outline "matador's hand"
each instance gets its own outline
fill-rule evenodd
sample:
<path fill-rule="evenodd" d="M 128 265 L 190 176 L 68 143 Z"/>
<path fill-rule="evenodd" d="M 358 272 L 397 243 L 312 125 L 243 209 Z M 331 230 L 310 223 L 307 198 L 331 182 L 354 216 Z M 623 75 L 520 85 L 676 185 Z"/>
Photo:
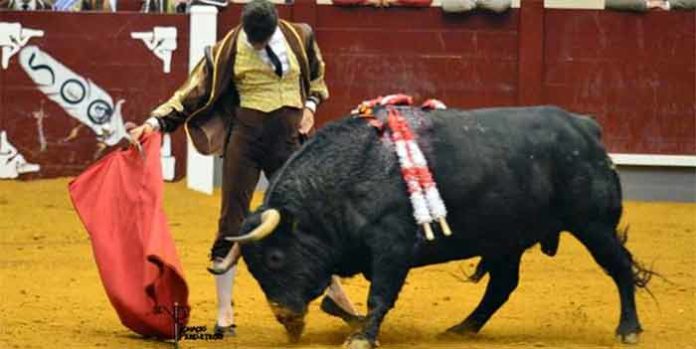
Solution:
<path fill-rule="evenodd" d="M 147 124 L 143 124 L 128 131 L 133 141 L 139 141 L 142 136 L 150 133 L 154 131 L 151 125 Z"/>
<path fill-rule="evenodd" d="M 307 135 L 311 130 L 314 124 L 314 113 L 306 107 L 303 112 L 303 114 L 299 127 L 299 133 Z"/>

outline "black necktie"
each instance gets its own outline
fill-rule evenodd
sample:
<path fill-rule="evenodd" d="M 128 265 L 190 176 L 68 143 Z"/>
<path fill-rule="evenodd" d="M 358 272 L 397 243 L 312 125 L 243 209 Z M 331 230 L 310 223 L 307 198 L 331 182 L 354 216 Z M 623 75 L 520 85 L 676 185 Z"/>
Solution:
<path fill-rule="evenodd" d="M 282 65 L 278 57 L 274 52 L 269 45 L 266 45 L 265 49 L 268 56 L 275 68 L 275 73 L 280 77 L 282 77 Z"/>

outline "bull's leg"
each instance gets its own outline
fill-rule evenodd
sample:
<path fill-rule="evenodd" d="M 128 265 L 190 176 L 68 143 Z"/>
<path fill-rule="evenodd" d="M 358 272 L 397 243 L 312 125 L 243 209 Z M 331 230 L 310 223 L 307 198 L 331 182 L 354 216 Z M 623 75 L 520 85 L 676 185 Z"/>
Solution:
<path fill-rule="evenodd" d="M 373 261 L 371 271 L 371 283 L 368 298 L 368 312 L 360 330 L 359 330 L 348 338 L 346 345 L 349 349 L 367 349 L 376 347 L 378 333 L 383 320 L 387 313 L 394 305 L 408 273 L 410 260 L 408 252 L 401 246 L 390 246 L 387 243 L 388 250 L 381 250 L 377 253 L 373 252 Z"/>
<path fill-rule="evenodd" d="M 489 272 L 490 279 L 483 297 L 480 303 L 472 313 L 464 321 L 446 330 L 450 333 L 461 334 L 477 333 L 491 317 L 508 299 L 510 295 L 518 285 L 519 277 L 519 268 L 521 256 L 521 252 L 517 252 L 500 259 L 490 260 L 486 259 L 486 266 Z"/>
<path fill-rule="evenodd" d="M 620 340 L 627 343 L 637 343 L 639 335 L 642 330 L 638 318 L 635 301 L 635 294 L 634 277 L 632 268 L 633 262 L 630 252 L 625 248 L 619 239 L 614 228 L 609 225 L 601 223 L 592 223 L 574 234 L 589 251 L 595 260 L 612 278 L 618 288 L 621 306 L 620 320 L 616 333 Z"/>

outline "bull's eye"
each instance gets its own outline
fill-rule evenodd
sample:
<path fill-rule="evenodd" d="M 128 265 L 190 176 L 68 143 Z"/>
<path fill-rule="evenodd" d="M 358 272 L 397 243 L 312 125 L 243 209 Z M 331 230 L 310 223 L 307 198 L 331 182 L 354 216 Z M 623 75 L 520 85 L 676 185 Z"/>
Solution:
<path fill-rule="evenodd" d="M 271 249 L 266 255 L 266 263 L 269 268 L 274 269 L 279 269 L 283 266 L 285 261 L 285 257 L 284 252 L 279 249 Z"/>

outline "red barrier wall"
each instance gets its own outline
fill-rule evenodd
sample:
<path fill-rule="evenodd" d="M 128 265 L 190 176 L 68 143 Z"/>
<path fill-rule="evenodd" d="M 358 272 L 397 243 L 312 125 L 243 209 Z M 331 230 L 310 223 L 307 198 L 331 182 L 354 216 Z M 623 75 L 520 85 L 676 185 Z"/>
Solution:
<path fill-rule="evenodd" d="M 332 97 L 321 107 L 318 118 L 320 124 L 345 114 L 361 100 L 395 92 L 406 92 L 420 99 L 435 97 L 452 106 L 466 108 L 519 105 L 555 104 L 576 112 L 594 115 L 604 127 L 604 141 L 611 152 L 696 155 L 696 14 L 692 12 L 654 12 L 643 14 L 588 10 L 545 10 L 541 0 L 524 0 L 521 7 L 500 15 L 482 13 L 446 14 L 439 8 L 400 8 L 344 7 L 317 5 L 312 1 L 299 0 L 293 5 L 280 5 L 281 16 L 290 20 L 307 22 L 314 27 L 327 64 L 327 81 Z M 222 36 L 239 21 L 239 6 L 220 14 L 219 32 Z"/>
<path fill-rule="evenodd" d="M 167 15 L 146 15 L 135 13 L 120 13 L 110 14 L 98 13 L 0 12 L 0 22 L 18 22 L 27 28 L 44 31 L 43 37 L 32 38 L 27 45 L 35 45 L 77 74 L 91 81 L 111 95 L 113 101 L 124 100 L 122 113 L 125 121 L 142 122 L 152 109 L 167 99 L 188 74 L 189 16 Z M 81 129 L 74 140 L 66 142 L 61 141 L 80 123 L 38 89 L 37 85 L 19 64 L 19 53 L 12 57 L 8 69 L 0 71 L 0 130 L 7 131 L 9 140 L 28 161 L 41 165 L 41 172 L 24 175 L 21 178 L 51 177 L 77 174 L 92 162 L 97 148 L 97 142 L 94 133 L 88 128 Z M 151 32 L 154 26 L 177 27 L 177 48 L 172 57 L 170 74 L 163 73 L 163 63 L 145 45 L 142 41 L 131 38 L 131 32 Z M 176 172 L 177 178 L 183 176 L 185 171 L 185 139 L 182 131 L 173 136 L 173 153 L 177 160 Z M 43 108 L 43 130 L 47 146 L 42 152 L 39 141 L 37 120 L 34 113 L 40 113 Z"/>
<path fill-rule="evenodd" d="M 342 7 L 319 5 L 310 0 L 297 0 L 294 5 L 278 5 L 281 18 L 309 23 L 314 27 L 327 64 L 327 80 L 332 98 L 320 108 L 317 118 L 320 125 L 345 114 L 361 100 L 395 92 L 410 93 L 420 100 L 434 96 L 453 106 L 465 108 L 520 105 L 555 104 L 576 112 L 593 114 L 604 127 L 604 138 L 610 152 L 696 155 L 696 12 L 654 12 L 643 14 L 581 10 L 544 10 L 541 0 L 524 0 L 521 7 L 500 15 L 483 13 L 445 14 L 438 8 L 398 8 Z M 132 13 L 30 13 L 0 12 L 1 22 L 20 22 L 26 27 L 45 30 L 46 36 L 29 41 L 63 62 L 67 66 L 107 90 L 115 100 L 124 99 L 124 119 L 140 122 L 153 107 L 166 99 L 185 78 L 188 65 L 188 16 L 148 15 Z M 40 176 L 73 175 L 91 162 L 95 147 L 94 135 L 87 129 L 75 140 L 66 144 L 58 142 L 78 123 L 42 94 L 19 66 L 15 55 L 8 70 L 0 70 L 0 130 L 7 130 L 11 141 L 30 162 L 42 164 Z M 178 46 L 172 61 L 172 74 L 163 74 L 161 62 L 140 41 L 129 38 L 132 31 L 150 31 L 155 26 L 174 26 L 178 28 Z M 233 5 L 219 13 L 219 38 L 239 22 L 241 5 Z M 50 144 L 47 151 L 38 151 L 34 113 L 40 110 L 42 101 L 45 114 L 44 127 Z M 183 175 L 185 160 L 184 136 L 178 131 L 174 142 L 178 176 Z"/>
<path fill-rule="evenodd" d="M 556 11 L 545 11 L 544 82 L 545 103 L 558 104 L 570 109 L 595 115 L 604 127 L 605 141 L 611 151 L 625 153 L 696 154 L 696 130 L 695 126 L 696 104 L 696 32 L 694 12 L 655 12 L 646 15 L 605 11 Z"/>
<path fill-rule="evenodd" d="M 438 8 L 396 8 L 382 9 L 366 7 L 343 7 L 316 5 L 311 2 L 301 1 L 292 6 L 280 6 L 281 18 L 309 22 L 314 28 L 326 63 L 327 79 L 331 97 L 321 108 L 317 117 L 320 124 L 344 115 L 362 100 L 401 91 L 411 94 L 418 99 L 436 97 L 453 106 L 476 107 L 517 104 L 518 79 L 517 72 L 519 11 L 513 11 L 500 15 L 481 13 L 469 15 L 446 15 Z M 222 14 L 218 25 L 220 37 L 239 22 L 239 10 L 233 9 Z"/>

